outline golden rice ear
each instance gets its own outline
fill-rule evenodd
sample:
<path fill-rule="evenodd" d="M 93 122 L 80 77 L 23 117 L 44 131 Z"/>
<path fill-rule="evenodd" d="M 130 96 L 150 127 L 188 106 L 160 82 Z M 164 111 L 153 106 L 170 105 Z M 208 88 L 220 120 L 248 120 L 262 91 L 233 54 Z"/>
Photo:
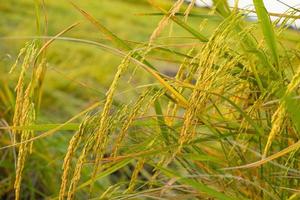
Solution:
<path fill-rule="evenodd" d="M 128 113 L 125 121 L 121 128 L 120 132 L 117 136 L 116 142 L 115 143 L 112 149 L 112 157 L 116 157 L 118 154 L 119 149 L 126 135 L 128 130 L 132 124 L 135 118 L 142 112 L 141 110 L 143 106 L 146 102 L 144 102 L 148 99 L 147 97 L 151 94 L 152 90 L 153 89 L 151 89 L 147 90 L 142 94 L 140 96 L 136 102 L 133 106 L 133 109 Z"/>
<path fill-rule="evenodd" d="M 37 48 L 34 42 L 27 44 L 21 51 L 14 66 L 11 69 L 11 73 L 14 71 L 20 61 L 22 55 L 24 56 L 23 60 L 21 64 L 21 70 L 16 88 L 16 101 L 14 110 L 13 123 L 13 127 L 19 127 L 28 126 L 34 124 L 36 118 L 35 113 L 35 106 L 33 101 L 35 94 L 35 89 L 37 86 L 37 81 L 41 76 L 41 67 L 44 63 L 44 60 L 39 64 L 37 68 L 33 67 L 34 63 L 34 60 L 37 55 Z M 16 178 L 14 186 L 16 199 L 20 199 L 20 193 L 22 176 L 25 163 L 27 157 L 32 151 L 33 145 L 33 141 L 25 142 L 34 137 L 34 131 L 32 130 L 13 129 L 14 138 L 13 140 L 14 144 L 20 143 L 17 163 L 16 174 Z M 27 73 L 31 67 L 33 69 L 31 77 L 28 81 Z"/>
<path fill-rule="evenodd" d="M 300 82 L 300 66 L 298 70 L 298 71 L 293 77 L 291 81 L 288 85 L 285 93 L 283 97 L 282 96 L 283 101 L 280 104 L 275 112 L 272 117 L 272 127 L 268 137 L 267 143 L 266 143 L 263 154 L 263 158 L 265 158 L 266 157 L 274 139 L 277 134 L 279 134 L 283 127 L 286 120 L 287 111 L 286 110 L 286 103 L 284 99 L 291 95 L 294 90 L 299 86 Z"/>
<path fill-rule="evenodd" d="M 151 46 L 152 45 L 154 40 L 159 36 L 161 32 L 169 23 L 170 18 L 176 14 L 177 13 L 184 2 L 184 0 L 177 0 L 177 2 L 173 5 L 171 9 L 169 10 L 168 15 L 164 16 L 160 21 L 156 29 L 155 29 L 150 37 L 149 42 L 149 46 Z"/>
<path fill-rule="evenodd" d="M 220 90 L 232 81 L 232 83 L 236 80 L 233 78 L 228 80 L 228 71 L 234 64 L 239 62 L 241 56 L 237 56 L 229 60 L 225 60 L 228 62 L 222 62 L 218 63 L 218 69 L 215 69 L 215 65 L 217 61 L 223 59 L 224 53 L 228 51 L 229 47 L 224 41 L 228 38 L 233 31 L 236 25 L 240 19 L 240 15 L 232 15 L 225 20 L 216 30 L 207 44 L 203 47 L 201 52 L 197 56 L 200 60 L 197 69 L 196 75 L 198 76 L 195 87 L 193 91 L 189 100 L 189 105 L 184 115 L 184 123 L 180 132 L 179 144 L 180 143 L 179 150 L 185 143 L 189 143 L 196 135 L 196 130 L 195 128 L 199 117 L 204 110 L 209 99 L 211 98 L 209 93 L 211 93 L 217 90 Z M 218 79 L 218 87 L 216 84 Z"/>
<path fill-rule="evenodd" d="M 62 168 L 63 169 L 63 173 L 61 177 L 61 183 L 59 195 L 59 199 L 62 200 L 65 198 L 65 193 L 68 182 L 68 181 L 70 174 L 71 166 L 71 162 L 76 151 L 79 145 L 79 144 L 82 140 L 84 133 L 86 125 L 90 122 L 89 118 L 85 118 L 83 122 L 80 124 L 79 129 L 73 136 L 71 140 L 70 141 L 67 152 L 65 156 Z"/>
<path fill-rule="evenodd" d="M 100 166 L 100 162 L 104 154 L 109 135 L 108 132 L 112 125 L 111 113 L 111 109 L 115 92 L 120 78 L 126 70 L 130 62 L 131 52 L 122 62 L 119 66 L 115 76 L 106 95 L 105 103 L 103 109 L 101 113 L 98 117 L 94 118 L 87 118 L 81 125 L 79 130 L 73 137 L 70 142 L 67 153 L 65 157 L 63 168 L 63 172 L 60 190 L 59 199 L 64 199 L 66 194 L 68 199 L 73 199 L 76 191 L 77 186 L 81 176 L 81 172 L 85 161 L 88 154 L 92 153 L 95 158 L 94 171 L 91 177 L 91 189 L 95 179 L 96 174 Z M 85 144 L 84 146 L 77 161 L 75 166 L 73 175 L 69 177 L 71 165 L 71 160 L 80 142 Z M 89 135 L 83 140 L 82 138 L 84 133 L 86 129 L 91 123 L 97 125 L 89 131 Z M 69 185 L 68 190 L 67 194 L 66 193 L 67 185 Z"/>
<path fill-rule="evenodd" d="M 175 79 L 174 87 L 178 92 L 182 94 L 185 88 L 179 83 L 177 82 L 182 82 L 189 83 L 194 75 L 195 71 L 195 65 L 194 63 L 196 59 L 190 59 L 189 57 L 185 57 L 178 70 L 176 74 Z M 173 101 L 169 101 L 166 114 L 167 115 L 166 119 L 166 123 L 171 126 L 173 124 L 174 118 L 173 116 L 176 116 L 177 112 L 179 108 L 178 104 L 174 103 Z M 192 56 L 192 54 L 195 50 L 194 46 L 188 53 L 187 55 L 190 56 Z"/>
<path fill-rule="evenodd" d="M 191 11 L 195 5 L 196 1 L 197 0 L 192 0 L 189 5 L 187 9 L 185 10 L 184 15 L 184 21 L 187 22 L 188 17 Z"/>
<path fill-rule="evenodd" d="M 119 81 L 121 76 L 126 70 L 127 69 L 130 62 L 130 58 L 132 55 L 130 52 L 127 57 L 123 59 L 122 63 L 119 66 L 115 76 L 106 95 L 106 101 L 100 118 L 99 127 L 95 137 L 95 143 L 93 149 L 94 153 L 96 157 L 95 164 L 92 177 L 92 180 L 94 180 L 99 168 L 100 162 L 104 154 L 104 150 L 106 147 L 106 143 L 108 139 L 108 133 L 107 135 L 108 128 L 110 125 L 109 121 L 108 121 L 112 104 L 114 95 Z"/>
<path fill-rule="evenodd" d="M 37 79 L 39 74 L 34 70 L 33 70 L 31 78 L 28 82 L 27 77 L 27 72 L 30 67 L 32 67 L 34 59 L 37 53 L 36 45 L 32 42 L 27 44 L 21 51 L 14 66 L 12 67 L 11 72 L 16 68 L 21 56 L 25 55 L 24 56 L 21 66 L 21 70 L 16 88 L 16 100 L 13 119 L 13 127 L 27 126 L 32 125 L 35 121 L 35 110 L 34 103 L 32 100 L 34 94 L 33 93 L 36 84 L 35 80 Z M 15 191 L 15 199 L 18 200 L 20 197 L 21 184 L 23 171 L 27 157 L 32 151 L 32 142 L 23 142 L 28 140 L 34 136 L 34 130 L 23 130 L 13 129 L 14 138 L 13 140 L 14 144 L 20 143 L 17 161 L 16 173 L 16 177 L 14 185 Z"/>
<path fill-rule="evenodd" d="M 80 125 L 79 130 L 75 133 L 70 141 L 67 152 L 64 159 L 63 168 L 62 166 L 63 172 L 61 178 L 61 182 L 59 194 L 58 198 L 61 200 L 66 199 L 64 198 L 72 199 L 75 195 L 77 185 L 80 180 L 81 174 L 82 169 L 87 156 L 91 153 L 92 148 L 95 137 L 95 133 L 97 129 L 98 124 L 96 123 L 99 121 L 99 117 L 97 113 L 89 116 L 86 116 Z M 73 168 L 72 160 L 77 160 L 75 165 Z M 78 159 L 76 159 L 76 153 L 80 153 Z"/>
<path fill-rule="evenodd" d="M 140 172 L 143 168 L 146 161 L 146 159 L 144 158 L 140 158 L 142 159 L 139 159 L 132 174 L 129 185 L 126 191 L 124 192 L 127 193 L 131 193 L 134 189 L 136 185 L 138 177 L 138 176 Z"/>

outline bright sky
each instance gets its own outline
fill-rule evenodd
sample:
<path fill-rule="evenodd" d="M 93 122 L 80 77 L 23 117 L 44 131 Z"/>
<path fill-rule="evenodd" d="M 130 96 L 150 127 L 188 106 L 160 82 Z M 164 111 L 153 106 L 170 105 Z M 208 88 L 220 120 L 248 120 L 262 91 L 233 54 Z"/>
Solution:
<path fill-rule="evenodd" d="M 283 13 L 289 9 L 289 7 L 283 4 L 287 4 L 291 6 L 296 6 L 298 9 L 300 6 L 300 1 L 298 0 L 264 0 L 265 5 L 267 10 L 270 12 L 279 13 Z M 251 0 L 239 0 L 239 7 L 241 8 L 250 9 L 248 8 L 253 8 L 253 1 Z M 199 6 L 211 6 L 212 4 L 212 0 L 196 0 L 196 4 Z M 234 6 L 234 4 L 235 0 L 228 0 L 230 6 Z M 299 28 L 300 26 L 300 20 L 297 20 L 296 23 Z M 188 0 L 186 1 L 190 1 L 192 0 Z M 272 18 L 275 19 L 277 18 Z"/>

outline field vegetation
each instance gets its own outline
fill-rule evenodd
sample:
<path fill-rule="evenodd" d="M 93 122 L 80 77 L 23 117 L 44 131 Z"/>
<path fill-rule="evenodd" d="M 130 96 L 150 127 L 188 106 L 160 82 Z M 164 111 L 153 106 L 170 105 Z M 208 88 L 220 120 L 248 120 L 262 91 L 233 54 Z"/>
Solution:
<path fill-rule="evenodd" d="M 253 0 L 255 10 L 240 10 L 237 6 L 230 8 L 225 0 L 214 0 L 213 8 L 199 8 L 182 0 L 144 0 L 78 1 L 11 0 L 1 2 L 0 9 L 0 199 L 105 199 L 109 200 L 133 199 L 182 200 L 203 199 L 236 200 L 244 199 L 293 200 L 300 199 L 300 163 L 299 159 L 300 135 L 300 105 L 299 98 L 300 70 L 299 31 L 290 28 L 299 17 L 299 8 L 291 8 L 283 14 L 268 13 L 262 0 Z M 246 17 L 253 12 L 258 15 L 258 21 L 251 21 Z M 270 14 L 281 17 L 274 22 L 270 21 Z"/>

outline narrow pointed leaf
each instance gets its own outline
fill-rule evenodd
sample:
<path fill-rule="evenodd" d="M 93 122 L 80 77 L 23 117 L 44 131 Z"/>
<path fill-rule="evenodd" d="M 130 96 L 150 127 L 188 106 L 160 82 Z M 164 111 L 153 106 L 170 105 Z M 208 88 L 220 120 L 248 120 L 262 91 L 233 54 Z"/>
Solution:
<path fill-rule="evenodd" d="M 272 57 L 273 60 L 276 65 L 278 65 L 279 59 L 277 48 L 276 38 L 275 35 L 273 27 L 268 13 L 264 5 L 263 0 L 253 0 L 253 1 L 255 8 L 259 21 L 261 27 L 263 32 L 264 38 L 271 53 Z"/>

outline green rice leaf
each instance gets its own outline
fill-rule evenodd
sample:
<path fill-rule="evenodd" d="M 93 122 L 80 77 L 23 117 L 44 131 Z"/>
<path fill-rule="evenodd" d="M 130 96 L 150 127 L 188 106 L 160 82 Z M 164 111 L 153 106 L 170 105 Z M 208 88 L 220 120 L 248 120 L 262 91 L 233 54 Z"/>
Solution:
<path fill-rule="evenodd" d="M 279 57 L 278 55 L 276 39 L 272 24 L 268 13 L 266 9 L 262 0 L 253 0 L 253 1 L 256 11 L 259 21 L 264 37 L 272 56 L 272 58 L 275 64 L 278 65 L 279 61 Z"/>
<path fill-rule="evenodd" d="M 114 165 L 113 165 L 102 172 L 100 174 L 96 175 L 95 179 L 98 179 L 96 180 L 103 178 L 107 176 L 124 167 L 130 163 L 133 159 L 129 158 L 131 159 L 125 159 L 119 162 Z M 87 186 L 89 186 L 92 181 L 92 179 L 89 180 L 81 184 L 77 189 L 77 190 L 83 188 Z"/>
<path fill-rule="evenodd" d="M 157 121 L 159 125 L 162 137 L 164 138 L 166 144 L 169 144 L 168 132 L 168 128 L 165 122 L 162 109 L 161 104 L 160 105 L 159 100 L 156 100 L 154 103 L 155 110 L 157 117 Z"/>
<path fill-rule="evenodd" d="M 175 16 L 171 16 L 171 19 L 180 26 L 186 30 L 191 34 L 201 41 L 202 42 L 208 42 L 208 39 L 198 31 L 194 29 L 185 22 L 180 19 L 179 18 Z"/>
<path fill-rule="evenodd" d="M 215 6 L 217 11 L 220 15 L 224 17 L 228 17 L 229 16 L 231 11 L 230 10 L 227 0 L 213 0 L 214 6 Z"/>
<path fill-rule="evenodd" d="M 220 192 L 204 184 L 199 181 L 194 180 L 196 179 L 186 178 L 179 175 L 181 173 L 178 173 L 169 169 L 158 167 L 164 174 L 171 178 L 177 178 L 177 182 L 190 186 L 196 190 L 202 193 L 204 193 L 214 198 L 221 200 L 234 200 L 234 198 L 232 198 L 223 193 Z"/>

